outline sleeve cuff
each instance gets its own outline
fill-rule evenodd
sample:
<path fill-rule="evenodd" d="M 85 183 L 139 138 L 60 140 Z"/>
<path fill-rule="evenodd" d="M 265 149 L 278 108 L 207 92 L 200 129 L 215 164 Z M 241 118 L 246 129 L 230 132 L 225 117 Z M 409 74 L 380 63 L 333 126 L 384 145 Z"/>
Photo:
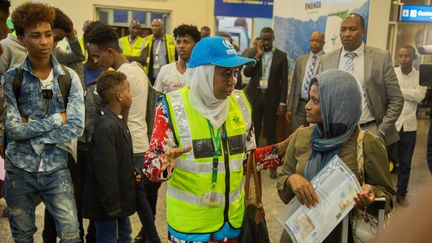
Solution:
<path fill-rule="evenodd" d="M 51 118 L 53 119 L 54 127 L 54 128 L 58 128 L 63 126 L 66 124 L 64 124 L 62 119 L 60 113 L 56 113 L 52 115 Z"/>

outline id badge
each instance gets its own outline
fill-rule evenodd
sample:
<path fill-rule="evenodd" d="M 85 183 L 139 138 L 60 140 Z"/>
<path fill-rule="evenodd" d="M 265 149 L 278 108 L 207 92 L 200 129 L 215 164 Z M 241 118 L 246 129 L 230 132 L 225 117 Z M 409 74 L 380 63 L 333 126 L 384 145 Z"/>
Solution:
<path fill-rule="evenodd" d="M 267 89 L 268 87 L 268 80 L 262 79 L 260 81 L 260 89 Z"/>
<path fill-rule="evenodd" d="M 153 69 L 159 69 L 160 68 L 159 57 L 160 56 L 156 55 L 154 56 Z"/>
<path fill-rule="evenodd" d="M 216 192 L 206 192 L 204 196 L 204 199 L 203 204 L 208 206 L 213 207 L 223 206 L 223 198 L 221 194 Z"/>

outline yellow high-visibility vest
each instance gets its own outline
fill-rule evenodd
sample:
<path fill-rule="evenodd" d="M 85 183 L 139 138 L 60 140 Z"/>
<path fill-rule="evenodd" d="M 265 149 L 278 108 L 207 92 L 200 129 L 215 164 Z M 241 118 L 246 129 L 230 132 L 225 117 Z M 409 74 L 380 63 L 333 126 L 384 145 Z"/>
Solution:
<path fill-rule="evenodd" d="M 175 62 L 175 55 L 176 47 L 174 38 L 171 35 L 165 34 L 165 41 L 167 50 L 168 62 L 169 63 Z M 144 71 L 148 74 L 150 63 L 150 57 L 152 53 L 153 35 L 150 35 L 144 38 L 144 47 L 142 48 L 148 48 L 148 53 L 146 60 L 146 64 L 144 67 Z"/>
<path fill-rule="evenodd" d="M 218 158 L 216 183 L 212 184 L 213 154 L 214 153 L 211 132 L 210 123 L 189 104 L 189 86 L 176 91 L 168 93 L 166 97 L 170 118 L 179 147 L 184 147 L 191 144 L 194 149 L 178 158 L 172 177 L 168 182 L 167 195 L 167 220 L 170 227 L 181 233 L 211 233 L 219 231 L 227 219 L 233 228 L 241 228 L 244 211 L 244 193 L 242 185 L 243 169 L 243 164 L 246 148 L 246 137 L 251 125 L 251 110 L 250 105 L 243 91 L 235 90 L 229 98 L 228 116 L 224 126 L 225 131 L 220 140 L 221 154 Z M 206 201 L 206 196 L 210 192 L 217 193 L 221 203 L 216 205 L 209 205 Z"/>
<path fill-rule="evenodd" d="M 123 55 L 128 56 L 140 56 L 142 48 L 143 48 L 144 38 L 137 36 L 135 40 L 131 46 L 131 44 L 129 40 L 129 36 L 125 36 L 121 38 L 120 37 L 119 41 L 121 44 Z"/>

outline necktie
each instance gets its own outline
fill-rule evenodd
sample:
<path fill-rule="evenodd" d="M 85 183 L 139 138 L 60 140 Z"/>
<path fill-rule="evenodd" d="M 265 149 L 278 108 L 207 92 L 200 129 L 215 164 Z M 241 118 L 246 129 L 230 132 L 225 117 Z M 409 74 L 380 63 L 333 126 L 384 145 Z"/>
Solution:
<path fill-rule="evenodd" d="M 344 68 L 345 71 L 351 73 L 352 75 L 354 67 L 353 64 L 353 59 L 358 55 L 355 53 L 351 52 L 347 52 L 346 54 L 345 52 L 346 62 Z"/>
<path fill-rule="evenodd" d="M 306 95 L 307 98 L 309 95 L 309 89 L 310 83 L 313 77 L 316 63 L 317 61 L 317 56 L 313 54 L 311 62 L 308 67 L 304 82 L 303 89 L 303 91 Z"/>

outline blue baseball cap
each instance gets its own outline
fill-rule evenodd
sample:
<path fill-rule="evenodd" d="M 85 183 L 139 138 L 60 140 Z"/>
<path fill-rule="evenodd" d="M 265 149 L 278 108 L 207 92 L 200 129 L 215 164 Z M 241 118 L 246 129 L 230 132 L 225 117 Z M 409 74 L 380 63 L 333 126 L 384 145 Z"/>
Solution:
<path fill-rule="evenodd" d="M 242 65 L 247 65 L 254 64 L 256 61 L 253 59 L 239 56 L 233 46 L 229 41 L 224 38 L 219 36 L 213 37 L 207 37 L 202 39 L 197 43 L 193 49 L 188 65 L 189 69 L 203 65 L 207 65 L 211 64 L 223 67 L 236 67 Z"/>

